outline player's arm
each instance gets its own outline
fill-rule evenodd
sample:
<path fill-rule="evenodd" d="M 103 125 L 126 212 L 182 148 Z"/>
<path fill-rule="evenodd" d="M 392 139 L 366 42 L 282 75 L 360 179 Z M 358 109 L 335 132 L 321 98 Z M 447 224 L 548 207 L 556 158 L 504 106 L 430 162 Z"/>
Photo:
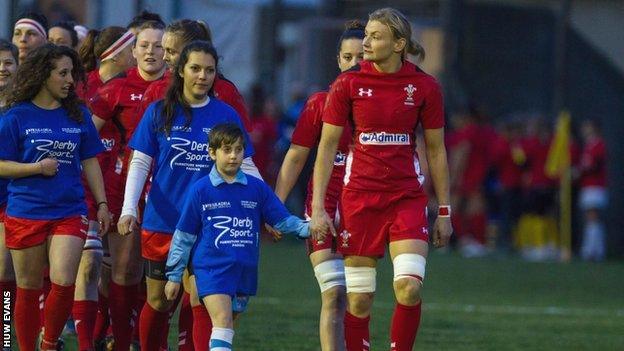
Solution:
<path fill-rule="evenodd" d="M 143 189 L 149 173 L 152 161 L 152 157 L 139 151 L 135 150 L 129 167 L 121 216 L 118 223 L 118 232 L 123 235 L 130 234 L 134 229 L 138 229 L 137 223 L 138 209 L 138 203 Z"/>
<path fill-rule="evenodd" d="M 110 218 L 102 174 L 98 160 L 94 157 L 92 157 L 81 161 L 81 163 L 85 177 L 97 205 L 97 216 L 99 224 L 100 224 L 98 233 L 102 235 L 108 232 L 110 225 Z"/>
<path fill-rule="evenodd" d="M 263 194 L 261 208 L 261 213 L 263 221 L 282 233 L 296 236 L 300 238 L 305 238 L 309 237 L 309 223 L 297 217 L 290 214 L 282 202 L 268 186 L 264 183 L 261 184 Z"/>
<path fill-rule="evenodd" d="M 277 177 L 275 188 L 275 193 L 282 202 L 285 202 L 287 198 L 298 179 L 310 153 L 310 148 L 294 144 L 291 145 L 285 157 Z"/>
<path fill-rule="evenodd" d="M 95 127 L 98 132 L 99 132 L 106 122 L 107 121 L 93 114 L 92 116 L 92 120 Z"/>
<path fill-rule="evenodd" d="M 313 180 L 312 219 L 310 226 L 315 239 L 323 239 L 327 233 L 327 230 L 334 231 L 332 222 L 327 214 L 325 210 L 325 202 L 326 192 L 333 168 L 336 151 L 343 131 L 344 127 L 330 124 L 331 123 L 324 123 L 322 129 L 321 137 L 318 148 L 316 160 L 314 165 Z"/>
<path fill-rule="evenodd" d="M 425 129 L 424 133 L 425 139 L 427 160 L 434 190 L 439 204 L 448 206 L 450 202 L 450 195 L 449 174 L 446 150 L 444 143 L 444 128 L 439 128 L 435 129 Z M 450 207 L 448 207 L 448 213 L 444 212 L 439 213 L 434 226 L 434 246 L 441 247 L 447 244 L 452 232 L 450 217 Z"/>

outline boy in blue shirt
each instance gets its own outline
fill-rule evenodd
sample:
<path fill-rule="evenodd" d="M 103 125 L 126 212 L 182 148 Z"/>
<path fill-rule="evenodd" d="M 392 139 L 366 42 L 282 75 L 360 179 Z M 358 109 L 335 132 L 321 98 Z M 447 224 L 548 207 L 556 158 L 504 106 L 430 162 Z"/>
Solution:
<path fill-rule="evenodd" d="M 262 180 L 243 173 L 240 169 L 244 155 L 245 143 L 242 130 L 236 124 L 221 124 L 212 129 L 209 135 L 209 154 L 215 163 L 209 175 L 198 180 L 190 189 L 174 234 L 167 262 L 167 283 L 164 291 L 168 299 L 174 299 L 179 291 L 183 272 L 189 261 L 196 279 L 198 293 L 209 313 L 213 323 L 209 349 L 223 351 L 232 349 L 233 329 L 233 312 L 244 312 L 249 296 L 256 295 L 259 248 L 259 233 L 262 222 L 266 222 L 280 232 L 304 238 L 310 236 L 308 223 L 290 214 L 273 192 Z"/>

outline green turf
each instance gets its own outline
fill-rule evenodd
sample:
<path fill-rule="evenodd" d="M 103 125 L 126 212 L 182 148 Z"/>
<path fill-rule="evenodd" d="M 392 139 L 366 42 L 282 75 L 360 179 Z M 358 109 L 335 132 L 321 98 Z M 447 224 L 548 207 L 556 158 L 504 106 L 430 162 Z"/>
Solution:
<path fill-rule="evenodd" d="M 415 349 L 422 350 L 624 350 L 624 263 L 528 263 L 516 258 L 497 258 L 465 259 L 453 254 L 433 253 L 428 260 L 425 284 L 423 317 Z M 276 244 L 263 242 L 259 294 L 251 300 L 248 310 L 237 323 L 234 349 L 245 351 L 250 350 L 319 350 L 317 324 L 319 305 L 318 288 L 301 243 L 289 241 Z M 388 350 L 388 332 L 394 301 L 391 289 L 392 269 L 386 258 L 380 264 L 378 272 L 378 291 L 372 314 L 371 330 L 372 350 Z M 73 340 L 68 340 L 68 350 L 74 350 Z M 171 335 L 170 340 L 173 346 L 175 337 Z"/>

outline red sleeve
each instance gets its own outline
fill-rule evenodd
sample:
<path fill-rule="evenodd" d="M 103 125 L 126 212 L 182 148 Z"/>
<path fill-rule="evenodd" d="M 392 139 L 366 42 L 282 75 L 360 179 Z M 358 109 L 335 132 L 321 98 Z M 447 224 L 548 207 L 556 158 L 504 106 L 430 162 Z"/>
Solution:
<path fill-rule="evenodd" d="M 99 88 L 92 98 L 89 101 L 88 106 L 92 113 L 99 118 L 105 120 L 111 120 L 116 114 L 116 108 L 118 103 L 122 85 L 117 83 L 122 79 L 111 81 Z"/>
<path fill-rule="evenodd" d="M 352 107 L 351 103 L 350 82 L 349 75 L 342 74 L 333 83 L 326 99 L 325 107 L 322 116 L 322 121 L 337 126 L 347 126 Z"/>
<path fill-rule="evenodd" d="M 167 89 L 162 89 L 163 85 L 160 80 L 149 85 L 144 93 L 140 103 L 137 106 L 137 115 L 141 119 L 149 105 L 154 102 L 163 98 Z"/>
<path fill-rule="evenodd" d="M 312 148 L 316 146 L 320 138 L 322 127 L 322 115 L 327 93 L 316 93 L 311 96 L 306 103 L 300 115 L 293 133 L 291 142 L 294 144 L 310 148 Z"/>
<path fill-rule="evenodd" d="M 423 129 L 436 129 L 443 128 L 445 124 L 444 117 L 444 112 L 443 99 L 440 86 L 435 80 L 432 80 L 427 96 L 425 97 L 424 106 L 421 112 L 421 121 Z"/>
<path fill-rule="evenodd" d="M 238 113 L 245 128 L 249 132 L 251 132 L 252 128 L 245 102 L 242 96 L 234 84 L 228 80 L 223 78 L 215 78 L 214 90 L 218 98 L 233 108 Z"/>

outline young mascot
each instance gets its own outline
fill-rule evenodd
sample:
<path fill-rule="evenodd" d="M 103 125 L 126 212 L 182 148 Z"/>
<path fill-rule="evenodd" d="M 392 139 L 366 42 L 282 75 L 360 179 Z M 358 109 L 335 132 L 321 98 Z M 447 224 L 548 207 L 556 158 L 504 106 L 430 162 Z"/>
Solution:
<path fill-rule="evenodd" d="M 256 294 L 259 247 L 259 232 L 261 223 L 266 222 L 280 232 L 295 235 L 302 238 L 308 237 L 308 223 L 294 216 L 290 215 L 282 203 L 264 182 L 257 178 L 243 174 L 241 167 L 246 143 L 240 126 L 233 124 L 221 124 L 212 129 L 209 135 L 209 154 L 215 163 L 209 175 L 197 181 L 191 188 L 186 197 L 185 204 L 175 231 L 167 263 L 167 282 L 165 293 L 168 299 L 174 299 L 178 293 L 183 272 L 188 263 L 195 275 L 198 292 L 209 313 L 213 323 L 210 350 L 228 351 L 232 349 L 234 315 L 245 311 L 249 297 Z"/>

